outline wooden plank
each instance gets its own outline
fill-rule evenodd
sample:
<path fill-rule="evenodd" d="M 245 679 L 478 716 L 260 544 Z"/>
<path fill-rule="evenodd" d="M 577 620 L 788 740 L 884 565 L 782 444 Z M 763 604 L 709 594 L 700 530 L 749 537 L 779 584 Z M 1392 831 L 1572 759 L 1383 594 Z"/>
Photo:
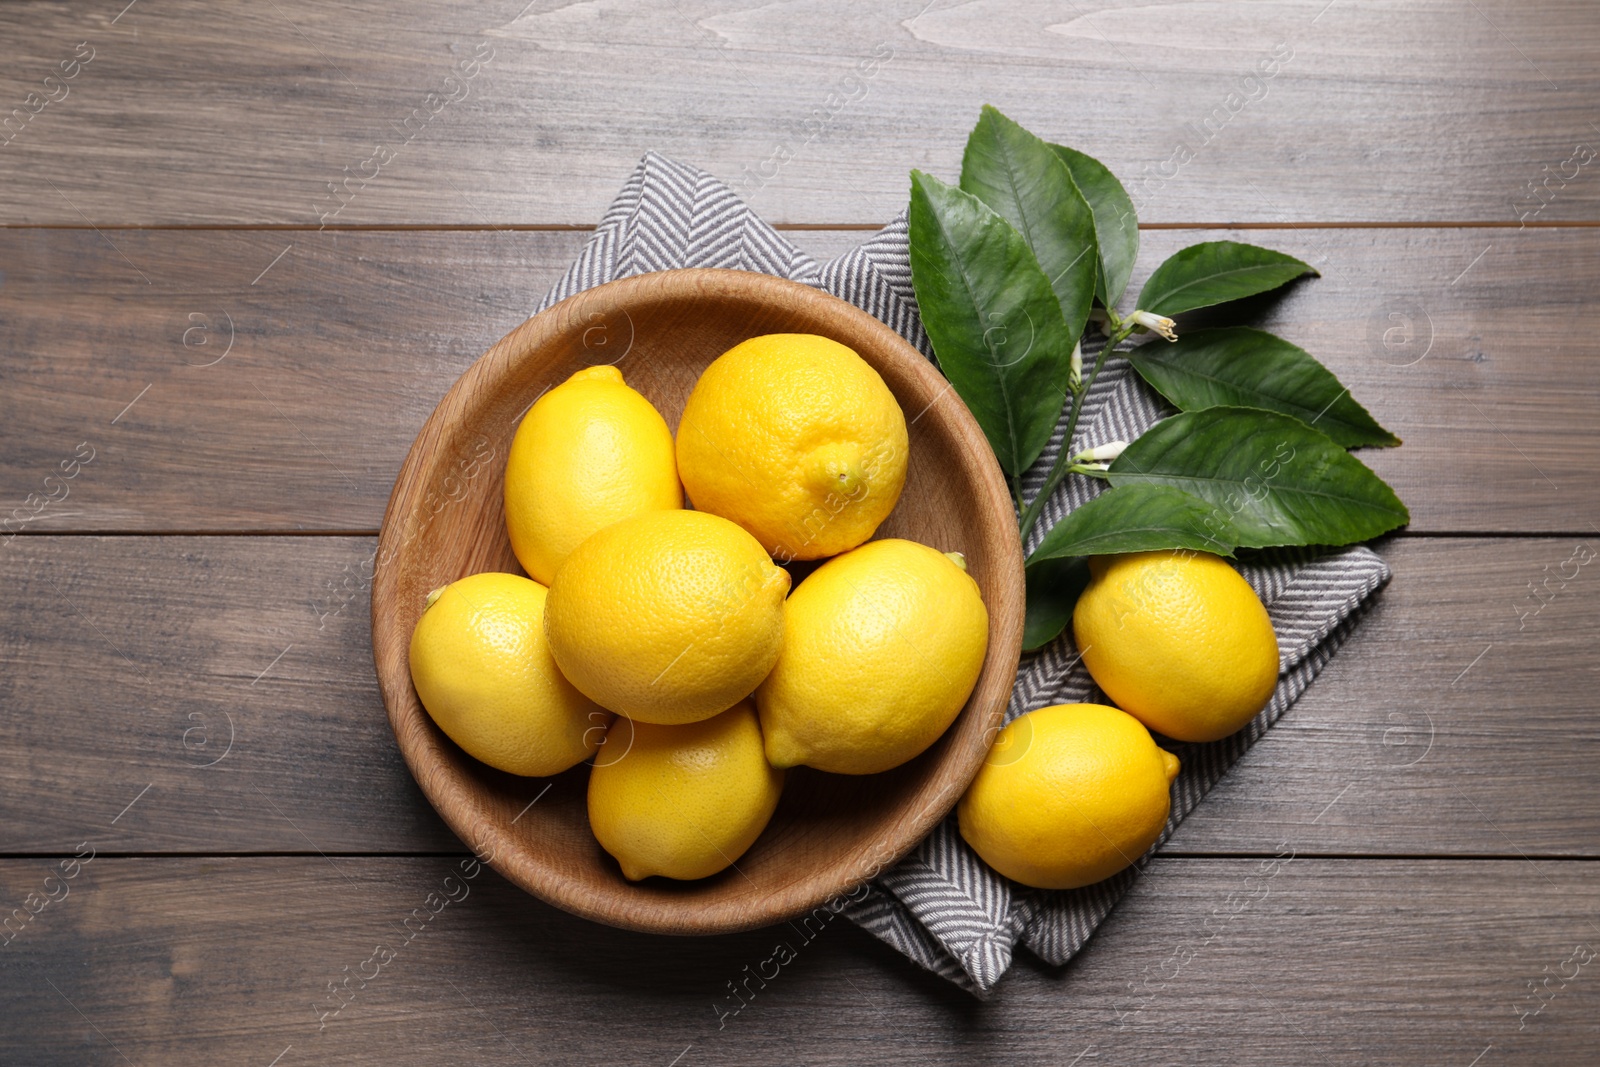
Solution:
<path fill-rule="evenodd" d="M 968 1063 L 976 1056 L 1025 1065 L 1079 1062 L 1392 1065 L 1586 1062 L 1596 1040 L 1599 880 L 1589 862 L 1458 861 L 1166 860 L 1156 861 L 1078 959 L 1062 971 L 1023 957 L 984 1005 L 902 959 L 840 918 L 802 931 L 789 925 L 732 937 L 663 939 L 595 926 L 538 904 L 485 869 L 468 879 L 455 859 L 243 858 L 118 859 L 99 855 L 64 882 L 44 860 L 0 862 L 0 897 L 8 908 L 48 889 L 60 898 L 19 928 L 0 973 L 8 1013 L 0 1058 L 37 1065 L 124 1062 L 169 1064 L 466 1062 L 488 1064 Z M 780 943 L 794 955 L 782 967 L 772 961 Z M 749 981 L 743 1008 L 728 986 Z M 1548 992 L 1536 999 L 1528 987 L 1549 977 Z"/>
<path fill-rule="evenodd" d="M 952 5 L 756 4 L 701 0 L 667 6 L 506 1 L 451 10 L 411 0 L 374 17 L 348 5 L 292 0 L 242 12 L 189 1 L 94 9 L 33 3 L 0 7 L 8 143 L 0 151 L 0 222 L 57 224 L 282 223 L 315 226 L 340 205 L 334 223 L 590 223 L 644 151 L 653 148 L 739 181 L 773 220 L 863 222 L 887 219 L 904 205 L 910 166 L 953 175 L 979 102 L 991 101 L 1040 133 L 1098 155 L 1137 189 L 1151 222 L 1388 221 L 1594 220 L 1600 200 L 1593 153 L 1600 19 L 1583 0 L 1520 7 L 1505 0 L 1468 4 L 1328 4 L 1323 0 L 1280 0 L 1227 7 L 1176 5 L 1152 12 L 1126 0 L 1075 7 L 997 0 Z M 46 83 L 67 62 L 73 77 Z"/>
<path fill-rule="evenodd" d="M 0 630 L 5 670 L 0 676 L 0 750 L 12 754 L 0 776 L 7 822 L 4 851 L 61 850 L 81 825 L 110 827 L 104 847 L 125 851 L 248 851 L 456 850 L 462 847 L 429 807 L 404 766 L 387 723 L 373 672 L 364 567 L 376 547 L 371 539 L 171 539 L 18 538 L 3 550 L 7 605 L 28 622 Z"/>
<path fill-rule="evenodd" d="M 61 852 L 135 803 L 98 842 L 120 852 L 363 852 L 460 849 L 420 796 L 397 755 L 372 674 L 365 573 L 371 538 L 47 537 L 19 538 L 0 552 L 0 588 L 4 588 L 0 686 L 0 799 L 6 852 Z M 1169 848 L 1186 853 L 1271 853 L 1283 839 L 1317 853 L 1600 856 L 1600 798 L 1591 787 L 1600 744 L 1587 665 L 1600 630 L 1600 560 L 1576 564 L 1571 540 L 1404 538 L 1382 546 L 1396 576 L 1349 643 L 1291 712 L 1238 765 L 1179 831 Z M 1544 608 L 1527 588 L 1553 576 Z M 556 782 L 559 789 L 582 790 L 580 772 Z M 530 779 L 530 800 L 544 784 Z"/>
<path fill-rule="evenodd" d="M 402 457 L 422 422 L 455 377 L 496 340 L 520 322 L 580 250 L 585 233 L 362 234 L 175 232 L 12 231 L 0 235 L 6 274 L 0 305 L 7 350 L 2 405 L 9 423 L 5 486 L 8 513 L 34 492 L 49 495 L 41 480 L 86 440 L 96 457 L 33 524 L 105 529 L 376 528 Z"/>
<path fill-rule="evenodd" d="M 0 341 L 9 355 L 0 371 L 0 416 L 8 430 L 0 460 L 0 514 L 39 530 L 375 530 L 404 452 L 429 410 L 473 359 L 517 323 L 578 251 L 585 235 L 573 232 L 465 232 L 302 233 L 0 230 Z M 1600 478 L 1587 458 L 1600 448 L 1600 313 L 1591 298 L 1600 281 L 1600 230 L 1282 230 L 1268 231 L 1148 231 L 1133 292 L 1163 256 L 1193 242 L 1228 236 L 1263 243 L 1309 259 L 1325 274 L 1245 310 L 1327 361 L 1363 403 L 1406 440 L 1405 448 L 1362 453 L 1412 507 L 1415 531 L 1585 531 L 1600 506 Z M 66 488 L 43 481 L 85 441 L 96 456 Z M 793 233 L 800 245 L 828 255 L 861 240 L 860 233 Z"/>

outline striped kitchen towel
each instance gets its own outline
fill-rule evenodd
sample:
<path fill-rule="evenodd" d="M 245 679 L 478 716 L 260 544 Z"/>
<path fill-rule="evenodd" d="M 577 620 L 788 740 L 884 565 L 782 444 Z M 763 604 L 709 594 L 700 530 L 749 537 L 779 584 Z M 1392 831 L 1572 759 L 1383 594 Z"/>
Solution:
<path fill-rule="evenodd" d="M 891 326 L 931 360 L 932 352 L 920 320 L 911 281 L 906 220 L 903 214 L 855 249 L 827 263 L 818 263 L 761 220 L 721 180 L 651 152 L 642 159 L 574 264 L 539 304 L 537 311 L 602 282 L 639 273 L 685 267 L 712 267 L 763 272 L 809 284 L 857 305 Z M 1019 942 L 1045 961 L 1061 965 L 1077 952 L 1141 872 L 1149 857 L 1103 883 L 1072 891 L 1037 891 L 1009 881 L 986 866 L 961 840 L 952 815 L 896 867 L 879 877 L 868 895 L 845 914 L 918 963 L 980 997 L 987 995 L 1008 967 Z M 1333 551 L 1281 550 L 1255 557 L 1240 568 L 1266 604 L 1279 640 L 1280 683 L 1266 708 L 1243 731 L 1207 745 L 1159 741 L 1182 759 L 1169 821 L 1153 852 L 1240 756 L 1303 691 L 1356 623 L 1360 607 L 1390 576 L 1384 561 L 1364 547 Z M 1112 358 L 1090 392 L 1072 449 L 1134 437 L 1171 410 L 1117 356 Z M 1006 719 L 1041 706 L 1104 699 L 1080 664 L 1069 632 L 1021 663 Z M 1097 479 L 1065 479 L 1048 503 L 1034 537 L 1103 488 Z M 1023 482 L 1030 495 L 1037 491 L 1062 443 L 1060 430 Z"/>

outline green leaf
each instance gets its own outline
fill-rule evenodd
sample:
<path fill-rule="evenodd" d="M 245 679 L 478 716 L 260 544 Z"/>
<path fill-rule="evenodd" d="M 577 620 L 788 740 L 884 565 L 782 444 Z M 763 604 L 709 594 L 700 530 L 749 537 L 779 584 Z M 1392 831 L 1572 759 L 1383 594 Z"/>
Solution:
<path fill-rule="evenodd" d="M 1135 209 L 1123 186 L 1108 168 L 1092 157 L 1065 146 L 1050 144 L 1051 148 L 1067 167 L 1078 189 L 1091 209 L 1101 270 L 1097 283 L 1097 293 L 1103 305 L 1111 308 L 1122 295 L 1132 272 L 1139 244 L 1139 236 Z"/>
<path fill-rule="evenodd" d="M 1135 483 L 1103 492 L 1067 515 L 1049 531 L 1029 558 L 1029 564 L 1046 559 L 1168 549 L 1187 549 L 1231 557 L 1238 536 L 1233 522 L 1223 510 L 1189 493 L 1161 483 Z"/>
<path fill-rule="evenodd" d="M 1178 414 L 1160 422 L 1136 439 L 1110 466 L 1111 485 L 1160 484 L 1188 492 L 1224 510 L 1233 520 L 1241 548 L 1306 544 L 1341 545 L 1369 539 L 1409 522 L 1409 513 L 1389 486 L 1368 468 L 1325 435 L 1288 416 L 1254 408 L 1218 407 Z"/>
<path fill-rule="evenodd" d="M 1317 271 L 1306 263 L 1285 254 L 1257 246 L 1232 241 L 1217 241 L 1193 245 L 1176 253 L 1159 266 L 1146 283 L 1138 299 L 1138 309 L 1169 317 L 1188 311 L 1244 298 L 1272 290 L 1303 274 L 1317 275 Z"/>
<path fill-rule="evenodd" d="M 1136 370 L 1154 388 L 1183 411 L 1222 406 L 1240 406 L 1266 409 L 1295 417 L 1346 447 L 1399 445 L 1401 440 L 1380 426 L 1327 368 L 1304 350 L 1269 333 L 1243 326 L 1186 333 L 1172 344 L 1140 346 L 1126 354 Z"/>
<path fill-rule="evenodd" d="M 975 197 L 913 169 L 909 225 L 912 278 L 923 322 L 942 370 L 983 429 L 1005 473 L 1017 477 L 1031 465 L 1048 442 L 1066 397 L 1072 339 L 1067 333 L 1055 294 L 1024 239 L 1010 224 Z"/>
<path fill-rule="evenodd" d="M 1029 565 L 1025 572 L 1026 592 L 1023 649 L 1032 651 L 1044 646 L 1057 637 L 1071 620 L 1076 603 L 1089 579 L 1089 572 L 1082 558 L 1045 559 Z"/>
<path fill-rule="evenodd" d="M 963 160 L 960 188 L 983 201 L 1016 229 L 1032 250 L 1059 301 L 1067 333 L 1073 342 L 1082 335 L 1096 289 L 1098 262 L 1095 246 L 1095 219 L 1086 200 L 1075 185 L 1070 171 L 1049 145 L 987 104 L 968 140 Z"/>

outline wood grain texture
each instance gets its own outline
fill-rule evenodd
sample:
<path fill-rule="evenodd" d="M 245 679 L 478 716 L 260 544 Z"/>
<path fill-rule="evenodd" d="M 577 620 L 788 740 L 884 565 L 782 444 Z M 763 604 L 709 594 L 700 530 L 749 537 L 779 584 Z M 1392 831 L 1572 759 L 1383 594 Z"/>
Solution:
<path fill-rule="evenodd" d="M 367 591 L 375 545 L 371 539 L 44 539 L 19 537 L 0 549 L 7 615 L 25 623 L 0 627 L 0 752 L 4 851 L 62 851 L 81 826 L 111 826 L 120 851 L 246 850 L 336 852 L 355 849 L 453 851 L 464 847 L 439 821 L 407 773 L 382 710 L 372 666 Z"/>
<path fill-rule="evenodd" d="M 1055 970 L 1024 956 L 984 1004 L 908 964 L 841 918 L 712 938 L 668 939 L 598 927 L 531 900 L 485 868 L 470 878 L 452 858 L 94 859 L 1 950 L 0 987 L 15 1025 L 0 1028 L 0 1059 L 33 1065 L 124 1063 L 369 1064 L 463 1062 L 479 1064 L 1062 1064 L 1099 1061 L 1126 1064 L 1467 1064 L 1493 1046 L 1483 1063 L 1586 1063 L 1596 1039 L 1599 883 L 1593 863 L 1505 861 L 1327 861 L 1284 854 L 1284 860 L 1157 860 L 1074 963 Z M 38 891 L 56 864 L 0 862 L 0 899 L 10 909 Z M 1528 984 L 1578 969 L 1564 985 L 1552 978 L 1539 1015 Z M 779 944 L 794 954 L 782 967 L 770 962 Z"/>
<path fill-rule="evenodd" d="M 369 5 L 283 0 L 247 9 L 180 0 L 0 4 L 0 524 L 0 583 L 0 902 L 0 1063 L 61 1063 L 939 1063 L 1535 1064 L 1588 1062 L 1600 1041 L 1595 963 L 1560 984 L 1575 945 L 1600 948 L 1592 663 L 1600 611 L 1578 543 L 1596 547 L 1600 161 L 1577 162 L 1600 144 L 1600 10 L 1582 0 L 1268 0 L 1247 4 L 1013 0 L 767 3 L 708 0 Z M 730 180 L 804 247 L 833 254 L 864 236 L 817 226 L 879 224 L 903 208 L 910 166 L 953 178 L 966 132 L 983 102 L 1102 159 L 1133 187 L 1146 223 L 1275 225 L 1282 229 L 1147 231 L 1134 291 L 1163 254 L 1229 235 L 1307 258 L 1325 274 L 1257 307 L 1267 325 L 1326 360 L 1405 447 L 1366 456 L 1413 507 L 1413 530 L 1508 537 L 1393 537 L 1380 547 L 1397 577 L 1323 676 L 1208 797 L 1073 964 L 1057 972 L 1023 954 L 991 1000 L 978 1003 L 841 921 L 810 942 L 790 927 L 702 939 L 662 939 L 596 926 L 545 906 L 486 870 L 463 882 L 461 845 L 413 785 L 386 724 L 369 653 L 370 536 L 63 536 L 66 531 L 373 533 L 410 440 L 451 381 L 526 315 L 587 235 L 493 229 L 593 225 L 644 150 L 657 149 Z M 800 952 L 735 1015 L 728 987 L 762 968 L 781 938 Z M 16 919 L 61 888 L 60 865 L 82 842 L 99 850 L 61 901 Z M 329 986 L 365 972 L 379 943 L 399 951 L 348 1005 Z M 1317 229 L 1315 223 L 1493 223 L 1484 229 Z M 203 224 L 294 229 L 139 230 Z M 65 83 L 43 80 L 93 49 Z M 1273 78 L 1244 79 L 1279 54 Z"/>
<path fill-rule="evenodd" d="M 521 321 L 581 247 L 585 234 L 405 234 L 121 233 L 13 231 L 0 235 L 5 246 L 0 318 L 9 355 L 0 372 L 0 403 L 9 422 L 4 515 L 19 507 L 79 442 L 88 441 L 98 455 L 70 485 L 69 496 L 28 523 L 81 528 L 239 529 L 376 528 L 405 449 L 448 385 L 487 348 Z M 419 257 L 394 256 L 395 237 L 429 248 Z"/>
<path fill-rule="evenodd" d="M 582 233 L 291 233 L 0 231 L 0 345 L 0 414 L 9 430 L 0 461 L 0 519 L 44 489 L 41 481 L 84 440 L 99 450 L 60 504 L 51 504 L 25 524 L 39 530 L 375 530 L 405 450 L 437 400 L 476 357 L 517 324 L 582 246 Z M 1403 448 L 1360 453 L 1411 506 L 1414 531 L 1580 532 L 1600 510 L 1600 480 L 1589 458 L 1600 445 L 1600 312 L 1591 297 L 1600 285 L 1600 230 L 1308 230 L 1267 231 L 1146 231 L 1133 291 L 1167 254 L 1198 241 L 1229 237 L 1276 247 L 1314 263 L 1325 275 L 1245 306 L 1240 313 L 1323 358 L 1379 420 L 1406 440 Z M 831 255 L 863 239 L 862 233 L 793 233 L 800 246 Z"/>
<path fill-rule="evenodd" d="M 150 788 L 99 843 L 116 852 L 327 852 L 460 851 L 464 846 L 435 817 L 399 757 L 373 676 L 366 581 L 376 546 L 371 538 L 21 537 L 0 551 L 5 626 L 0 628 L 0 752 L 2 847 L 10 853 L 62 853 Z M 1600 750 L 1588 666 L 1600 625 L 1600 559 L 1559 588 L 1573 539 L 1400 538 L 1379 547 L 1396 574 L 1350 641 L 1290 712 L 1238 764 L 1182 826 L 1168 848 L 1181 852 L 1270 854 L 1283 839 L 1314 853 L 1600 856 L 1600 799 L 1591 785 Z M 1522 630 L 1520 615 L 1541 603 L 1527 588 L 1549 576 L 1555 593 Z"/>
<path fill-rule="evenodd" d="M 663 272 L 610 282 L 571 297 L 517 327 L 457 381 L 419 431 L 398 477 L 381 529 L 371 592 L 374 660 L 385 705 L 401 752 L 424 793 L 455 832 L 506 877 L 540 898 L 593 920 L 659 933 L 704 934 L 755 927 L 797 915 L 858 888 L 910 850 L 951 810 L 979 769 L 1009 702 L 1023 638 L 1023 560 L 1009 488 L 980 427 L 927 359 L 888 326 L 852 305 L 799 283 L 748 272 L 703 269 Z M 678 434 L 685 403 L 704 369 L 736 344 L 767 333 L 819 334 L 846 345 L 878 373 L 908 418 L 905 489 L 876 536 L 906 538 L 964 555 L 988 610 L 989 632 L 982 672 L 956 721 L 925 753 L 887 772 L 862 777 L 789 772 L 777 811 L 752 847 L 716 876 L 689 882 L 654 879 L 631 884 L 589 831 L 585 774 L 576 769 L 545 797 L 540 782 L 493 771 L 460 752 L 423 709 L 411 680 L 408 646 L 430 591 L 480 570 L 520 572 L 505 526 L 506 459 L 523 415 L 540 395 L 590 366 L 616 366 Z"/>
<path fill-rule="evenodd" d="M 1512 221 L 1537 206 L 1539 221 L 1595 220 L 1600 201 L 1594 166 L 1568 162 L 1578 144 L 1600 145 L 1594 126 L 1600 18 L 1584 0 L 1541 4 L 1535 18 L 1511 2 L 1389 4 L 1288 0 L 1232 5 L 1115 0 L 1067 7 L 1040 1 L 767 4 L 700 0 L 670 5 L 511 0 L 447 10 L 414 0 L 387 9 L 381 23 L 350 5 L 290 0 L 240 12 L 188 0 L 132 7 L 10 3 L 0 9 L 0 68 L 8 72 L 2 115 L 22 106 L 82 41 L 95 51 L 56 103 L 30 103 L 0 154 L 0 223 L 287 223 L 314 226 L 341 203 L 333 224 L 591 223 L 644 150 L 658 149 L 749 187 L 757 208 L 774 221 L 873 222 L 903 207 L 911 165 L 951 177 L 980 104 L 993 103 L 1035 131 L 1098 156 L 1138 190 L 1147 221 Z"/>

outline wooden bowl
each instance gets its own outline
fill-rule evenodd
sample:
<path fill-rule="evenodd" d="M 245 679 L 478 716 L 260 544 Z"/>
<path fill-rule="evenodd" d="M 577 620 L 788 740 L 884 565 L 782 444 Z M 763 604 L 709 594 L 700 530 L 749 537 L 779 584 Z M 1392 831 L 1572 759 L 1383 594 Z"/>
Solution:
<path fill-rule="evenodd" d="M 794 917 L 854 891 L 907 852 L 947 814 L 974 776 L 1002 719 L 1018 664 L 1023 626 L 1023 563 L 1012 504 L 996 460 L 968 410 L 932 365 L 889 327 L 848 303 L 798 283 L 750 272 L 690 269 L 634 276 L 590 289 L 536 315 L 504 337 L 459 378 L 422 427 L 399 473 L 381 529 L 372 590 L 372 626 L 376 667 L 388 716 L 403 756 L 426 796 L 464 842 L 511 881 L 543 900 L 588 918 L 626 928 L 674 934 L 704 934 L 758 927 Z M 705 880 L 628 882 L 589 832 L 586 809 L 587 765 L 549 779 L 525 779 L 495 771 L 467 756 L 436 727 L 418 700 L 408 670 L 408 642 L 429 590 L 481 570 L 522 573 L 509 545 L 502 500 L 505 459 L 520 418 L 542 392 L 588 364 L 615 363 L 675 429 L 684 401 L 703 369 L 723 351 L 750 337 L 778 331 L 825 335 L 853 348 L 880 373 L 906 413 L 910 432 L 909 471 L 902 498 L 877 535 L 902 537 L 964 553 L 990 614 L 990 637 L 984 668 L 966 707 L 942 739 L 915 760 L 884 774 L 856 777 L 794 769 L 770 825 L 735 867 Z"/>

